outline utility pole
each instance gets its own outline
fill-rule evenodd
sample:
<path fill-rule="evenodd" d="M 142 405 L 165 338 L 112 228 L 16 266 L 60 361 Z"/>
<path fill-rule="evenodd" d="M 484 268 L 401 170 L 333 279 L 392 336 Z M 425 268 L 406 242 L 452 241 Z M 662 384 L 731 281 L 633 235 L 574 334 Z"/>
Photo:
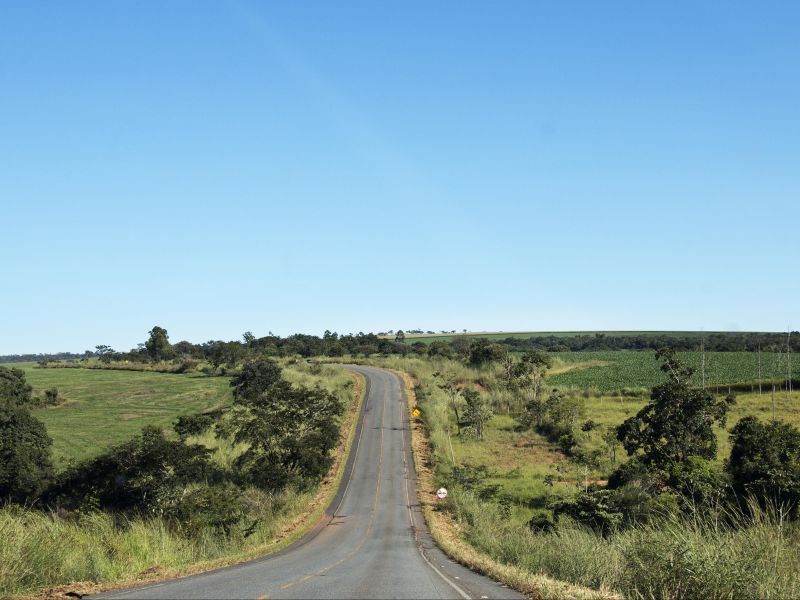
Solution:
<path fill-rule="evenodd" d="M 704 339 L 704 332 L 701 336 L 701 364 L 702 384 L 702 388 L 704 391 L 706 387 L 705 382 L 705 362 Z"/>
<path fill-rule="evenodd" d="M 761 348 L 759 343 L 758 350 L 758 378 L 759 394 L 761 397 L 762 391 L 762 383 L 761 354 Z"/>
<path fill-rule="evenodd" d="M 789 326 L 787 326 L 787 391 L 791 394 L 793 386 L 791 372 L 791 351 L 790 342 L 791 330 Z"/>
<path fill-rule="evenodd" d="M 776 420 L 775 415 L 775 385 L 773 382 L 772 387 L 772 418 L 773 422 Z"/>

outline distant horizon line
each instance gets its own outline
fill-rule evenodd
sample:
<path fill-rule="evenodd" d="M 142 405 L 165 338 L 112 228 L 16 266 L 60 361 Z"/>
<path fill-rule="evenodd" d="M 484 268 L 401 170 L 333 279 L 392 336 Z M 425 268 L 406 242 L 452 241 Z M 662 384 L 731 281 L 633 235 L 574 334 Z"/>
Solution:
<path fill-rule="evenodd" d="M 537 331 L 531 330 L 459 331 L 455 330 L 431 333 L 407 333 L 407 330 L 389 330 L 377 333 L 369 332 L 358 332 L 366 335 L 373 334 L 380 338 L 394 338 L 397 332 L 403 331 L 405 338 L 427 338 L 453 336 L 463 336 L 512 335 L 530 334 L 531 336 L 553 334 L 605 334 L 612 333 L 635 334 L 731 334 L 798 334 L 797 330 L 790 330 L 761 331 L 757 330 L 718 330 L 662 329 L 641 330 L 635 329 L 612 329 L 543 330 Z M 62 351 L 36 352 L 20 352 L 0 353 L 0 356 L 40 356 L 63 354 L 84 354 L 86 350 L 77 351 L 61 350 Z M 311 334 L 296 332 L 285 336 L 273 334 L 272 336 L 286 338 L 295 335 L 315 335 L 320 338 L 325 334 Z M 338 335 L 358 335 L 358 333 L 347 333 L 343 334 L 333 331 Z M 258 337 L 268 337 L 271 332 L 266 335 Z M 206 342 L 189 342 L 196 344 Z M 174 343 L 187 340 L 181 339 Z"/>

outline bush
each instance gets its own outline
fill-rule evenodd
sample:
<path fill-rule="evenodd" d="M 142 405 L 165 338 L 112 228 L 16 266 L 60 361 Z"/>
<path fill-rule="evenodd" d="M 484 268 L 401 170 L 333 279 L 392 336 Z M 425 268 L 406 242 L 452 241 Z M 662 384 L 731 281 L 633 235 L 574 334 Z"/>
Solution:
<path fill-rule="evenodd" d="M 180 364 L 175 368 L 174 372 L 178 374 L 183 374 L 195 370 L 199 363 L 199 360 L 189 359 L 185 359 L 180 362 Z"/>
<path fill-rule="evenodd" d="M 49 494 L 49 498 L 69 507 L 76 508 L 88 506 L 119 511 L 136 512 L 145 511 L 160 515 L 173 500 L 177 489 L 213 476 L 214 472 L 209 462 L 210 450 L 202 445 L 188 445 L 177 441 L 167 440 L 162 430 L 152 426 L 146 426 L 140 435 L 128 442 L 111 448 L 101 455 L 66 470 Z"/>
<path fill-rule="evenodd" d="M 731 431 L 732 448 L 726 469 L 731 476 L 734 490 L 742 496 L 750 494 L 756 495 L 764 501 L 790 504 L 795 514 L 800 500 L 800 429 L 786 423 L 774 422 L 766 424 L 753 417 L 746 417 L 741 419 Z"/>
<path fill-rule="evenodd" d="M 47 485 L 53 474 L 50 449 L 52 442 L 43 423 L 32 416 L 27 408 L 7 402 L 0 402 L 0 500 L 7 499 L 20 502 L 36 498 Z"/>
<path fill-rule="evenodd" d="M 206 413 L 199 414 L 180 416 L 173 427 L 174 431 L 178 434 L 181 440 L 185 440 L 188 436 L 200 435 L 209 429 L 214 424 L 217 419 L 217 415 Z"/>
<path fill-rule="evenodd" d="M 9 403 L 13 405 L 23 406 L 29 404 L 32 398 L 32 387 L 27 383 L 24 371 L 16 368 L 9 368 L 0 366 L 0 403 Z"/>
<path fill-rule="evenodd" d="M 241 489 L 230 483 L 213 486 L 202 484 L 188 487 L 176 498 L 164 506 L 163 514 L 165 518 L 177 521 L 188 534 L 196 536 L 210 529 L 223 532 L 226 536 L 230 534 L 233 527 L 242 521 L 245 514 L 244 506 L 241 500 Z"/>

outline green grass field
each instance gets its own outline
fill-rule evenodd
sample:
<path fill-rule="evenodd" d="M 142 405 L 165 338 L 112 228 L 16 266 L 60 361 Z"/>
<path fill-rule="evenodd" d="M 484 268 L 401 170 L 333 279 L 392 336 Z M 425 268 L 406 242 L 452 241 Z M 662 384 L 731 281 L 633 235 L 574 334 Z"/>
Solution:
<path fill-rule="evenodd" d="M 556 361 L 564 364 L 561 369 L 554 369 L 557 373 L 547 377 L 547 383 L 558 386 L 565 386 L 609 392 L 623 389 L 650 388 L 662 380 L 663 376 L 652 351 L 605 351 L 601 352 L 567 352 L 550 354 Z M 756 390 L 759 377 L 758 354 L 750 352 L 705 352 L 706 385 L 711 386 L 720 386 L 720 391 L 726 386 L 753 382 Z M 786 379 L 786 354 L 762 352 L 761 357 L 761 380 L 780 382 Z M 701 352 L 682 352 L 678 355 L 688 365 L 696 369 L 694 383 L 701 385 Z M 792 371 L 795 375 L 800 367 L 800 354 L 794 353 L 792 357 Z M 570 365 L 574 365 L 574 370 L 563 370 Z"/>
<path fill-rule="evenodd" d="M 405 334 L 405 342 L 409 344 L 420 341 L 426 343 L 430 343 L 434 341 L 451 341 L 455 337 L 465 336 L 486 338 L 494 340 L 502 340 L 507 338 L 526 339 L 533 337 L 570 337 L 588 335 L 603 334 L 609 336 L 652 336 L 673 335 L 683 337 L 695 337 L 699 338 L 704 335 L 730 333 L 726 332 L 673 331 L 561 331 L 557 332 L 547 331 L 528 331 L 526 332 L 459 332 L 448 334 Z M 394 336 L 385 336 L 393 339 Z"/>
<path fill-rule="evenodd" d="M 95 456 L 108 446 L 128 440 L 146 425 L 156 425 L 169 428 L 178 416 L 194 413 L 228 404 L 231 400 L 228 378 L 207 376 L 199 374 L 179 375 L 145 372 L 77 369 L 41 369 L 27 363 L 11 365 L 23 369 L 35 393 L 55 386 L 66 401 L 59 406 L 35 409 L 33 415 L 44 422 L 50 436 L 54 439 L 53 452 L 57 468 L 62 468 L 69 460 L 81 460 Z"/>

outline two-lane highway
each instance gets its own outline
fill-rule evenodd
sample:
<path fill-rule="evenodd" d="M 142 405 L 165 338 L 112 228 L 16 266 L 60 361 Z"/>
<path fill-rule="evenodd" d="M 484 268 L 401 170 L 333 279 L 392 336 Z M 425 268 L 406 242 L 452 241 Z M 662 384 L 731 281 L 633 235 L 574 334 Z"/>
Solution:
<path fill-rule="evenodd" d="M 340 490 L 323 523 L 302 539 L 283 551 L 258 560 L 207 573 L 152 585 L 104 594 L 102 598 L 163 598 L 167 599 L 250 598 L 522 598 L 516 592 L 450 561 L 430 539 L 416 499 L 416 479 L 410 445 L 409 411 L 399 378 L 388 371 L 368 367 L 350 366 L 367 379 L 367 390 L 354 443 Z"/>

